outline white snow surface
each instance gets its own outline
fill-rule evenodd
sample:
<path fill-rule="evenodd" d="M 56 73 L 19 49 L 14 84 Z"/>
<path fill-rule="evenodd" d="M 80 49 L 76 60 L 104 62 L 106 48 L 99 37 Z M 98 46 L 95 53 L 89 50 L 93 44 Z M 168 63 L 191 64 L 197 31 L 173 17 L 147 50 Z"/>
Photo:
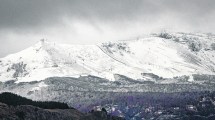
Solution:
<path fill-rule="evenodd" d="M 211 44 L 215 43 L 215 35 L 207 34 L 168 33 L 172 38 L 168 39 L 160 37 L 156 34 L 145 38 L 134 40 L 104 43 L 97 45 L 73 45 L 59 44 L 42 40 L 33 46 L 26 49 L 18 53 L 12 54 L 0 59 L 0 81 L 2 82 L 15 79 L 18 82 L 28 82 L 38 80 L 43 80 L 49 77 L 77 77 L 85 75 L 92 75 L 104 78 L 113 81 L 115 81 L 114 74 L 120 74 L 135 79 L 145 79 L 140 73 L 151 73 L 166 78 L 171 78 L 175 76 L 198 74 L 215 74 L 215 50 L 212 49 Z M 191 42 L 201 46 L 200 51 L 192 51 L 189 47 Z"/>

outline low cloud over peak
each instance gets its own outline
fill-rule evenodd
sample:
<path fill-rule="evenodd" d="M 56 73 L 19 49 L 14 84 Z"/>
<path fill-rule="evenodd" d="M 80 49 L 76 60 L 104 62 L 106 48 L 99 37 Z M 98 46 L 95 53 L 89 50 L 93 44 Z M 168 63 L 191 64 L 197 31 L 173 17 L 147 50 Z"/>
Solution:
<path fill-rule="evenodd" d="M 195 32 L 215 32 L 215 23 L 214 25 L 215 15 L 214 0 L 139 0 L 116 0 L 118 1 L 110 0 L 60 0 L 24 0 L 20 1 L 14 0 L 4 0 L 0 2 L 0 39 L 2 44 L 0 46 L 0 56 L 4 56 L 8 54 L 22 49 L 32 44 L 33 44 L 41 38 L 44 38 L 59 42 L 75 44 L 92 44 L 105 41 L 123 39 L 136 36 L 166 28 L 176 31 Z M 12 45 L 17 42 L 19 44 Z M 11 48 L 6 51 L 6 49 Z"/>

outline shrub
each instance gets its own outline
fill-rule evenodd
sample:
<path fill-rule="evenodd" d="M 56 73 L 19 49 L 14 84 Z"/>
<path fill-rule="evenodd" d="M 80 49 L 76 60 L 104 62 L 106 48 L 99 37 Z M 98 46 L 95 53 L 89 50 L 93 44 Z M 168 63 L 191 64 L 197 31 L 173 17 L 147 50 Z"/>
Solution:
<path fill-rule="evenodd" d="M 194 41 L 190 41 L 189 43 L 189 47 L 191 50 L 192 51 L 196 52 L 200 51 L 202 47 L 200 43 Z"/>
<path fill-rule="evenodd" d="M 17 112 L 15 113 L 20 119 L 24 120 L 25 115 L 24 112 Z"/>
<path fill-rule="evenodd" d="M 212 43 L 211 46 L 212 50 L 215 50 L 215 43 Z"/>
<path fill-rule="evenodd" d="M 162 38 L 169 39 L 173 38 L 172 37 L 172 35 L 166 32 L 161 32 L 158 36 Z"/>

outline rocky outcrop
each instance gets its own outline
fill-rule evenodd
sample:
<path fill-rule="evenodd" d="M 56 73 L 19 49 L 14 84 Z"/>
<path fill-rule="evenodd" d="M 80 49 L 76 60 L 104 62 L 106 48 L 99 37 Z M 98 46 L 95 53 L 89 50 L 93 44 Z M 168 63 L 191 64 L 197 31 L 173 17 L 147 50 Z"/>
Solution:
<path fill-rule="evenodd" d="M 112 116 L 107 115 L 106 112 L 102 111 L 94 111 L 86 114 L 82 113 L 75 109 L 44 109 L 37 107 L 29 105 L 11 106 L 6 105 L 8 104 L 0 103 L 0 119 L 3 120 L 123 120 L 123 119 L 118 117 Z"/>

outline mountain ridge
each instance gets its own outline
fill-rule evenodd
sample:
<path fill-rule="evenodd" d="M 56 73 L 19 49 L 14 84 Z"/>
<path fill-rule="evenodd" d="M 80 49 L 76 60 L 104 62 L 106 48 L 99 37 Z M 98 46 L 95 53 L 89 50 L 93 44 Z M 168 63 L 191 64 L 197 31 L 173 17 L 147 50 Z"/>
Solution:
<path fill-rule="evenodd" d="M 58 44 L 42 40 L 37 44 L 19 52 L 14 54 L 12 54 L 0 59 L 0 65 L 2 69 L 0 71 L 0 81 L 17 80 L 17 82 L 27 82 L 37 80 L 43 80 L 49 77 L 77 77 L 89 75 L 93 75 L 113 81 L 115 81 L 114 73 L 126 76 L 133 79 L 139 79 L 144 81 L 145 77 L 142 73 L 152 73 L 161 77 L 168 78 L 172 78 L 177 76 L 197 74 L 215 74 L 215 58 L 214 49 L 215 39 L 214 35 L 206 34 L 175 33 L 170 33 L 164 32 L 133 40 L 122 41 L 103 43 L 95 45 L 74 45 Z"/>

